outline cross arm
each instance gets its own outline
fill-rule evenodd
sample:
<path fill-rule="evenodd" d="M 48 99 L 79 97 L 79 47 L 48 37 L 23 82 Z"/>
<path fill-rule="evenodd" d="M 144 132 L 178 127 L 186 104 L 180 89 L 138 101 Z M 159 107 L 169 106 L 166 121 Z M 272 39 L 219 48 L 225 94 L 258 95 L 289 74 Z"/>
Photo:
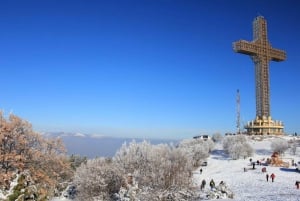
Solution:
<path fill-rule="evenodd" d="M 257 51 L 257 49 L 256 45 L 250 42 L 244 40 L 240 40 L 238 41 L 233 43 L 233 48 L 235 52 L 241 53 L 249 55 L 255 55 Z"/>
<path fill-rule="evenodd" d="M 272 48 L 270 52 L 271 53 L 271 57 L 273 61 L 284 61 L 286 58 L 286 52 L 282 50 Z"/>

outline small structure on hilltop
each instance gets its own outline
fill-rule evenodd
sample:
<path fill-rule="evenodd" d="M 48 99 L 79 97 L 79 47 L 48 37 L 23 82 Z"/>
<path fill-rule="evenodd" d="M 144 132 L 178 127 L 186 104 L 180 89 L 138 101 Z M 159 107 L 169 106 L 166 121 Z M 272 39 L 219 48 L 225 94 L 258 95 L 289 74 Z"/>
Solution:
<path fill-rule="evenodd" d="M 196 139 L 200 139 L 207 140 L 212 138 L 208 135 L 198 135 L 200 136 L 195 136 L 192 138 Z"/>
<path fill-rule="evenodd" d="M 278 152 L 274 152 L 271 157 L 271 160 L 270 157 L 267 161 L 267 164 L 269 164 L 273 166 L 280 167 L 287 167 L 287 168 L 289 167 L 289 163 L 288 162 L 284 162 L 280 157 L 279 153 Z"/>

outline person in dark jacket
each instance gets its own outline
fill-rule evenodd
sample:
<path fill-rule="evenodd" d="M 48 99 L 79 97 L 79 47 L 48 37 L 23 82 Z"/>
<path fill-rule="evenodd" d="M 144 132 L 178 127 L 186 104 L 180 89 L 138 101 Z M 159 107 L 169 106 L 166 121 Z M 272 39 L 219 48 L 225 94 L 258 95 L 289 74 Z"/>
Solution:
<path fill-rule="evenodd" d="M 214 187 L 215 189 L 215 183 L 213 179 L 211 179 L 210 183 L 211 191 Z"/>
<path fill-rule="evenodd" d="M 266 174 L 266 179 L 268 183 L 269 175 L 270 174 Z"/>
<path fill-rule="evenodd" d="M 273 172 L 270 176 L 272 180 L 272 182 L 274 182 L 275 176 L 275 174 Z"/>
<path fill-rule="evenodd" d="M 201 190 L 203 190 L 205 188 L 206 182 L 204 178 L 201 183 Z"/>

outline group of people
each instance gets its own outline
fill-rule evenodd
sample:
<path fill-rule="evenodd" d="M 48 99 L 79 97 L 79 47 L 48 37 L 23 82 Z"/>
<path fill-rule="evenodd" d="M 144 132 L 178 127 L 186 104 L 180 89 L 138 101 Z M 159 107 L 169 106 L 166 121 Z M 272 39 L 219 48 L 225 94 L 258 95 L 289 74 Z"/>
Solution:
<path fill-rule="evenodd" d="M 266 179 L 267 183 L 269 180 L 270 177 L 273 183 L 274 182 L 275 176 L 275 175 L 273 172 L 270 176 L 268 173 L 266 175 Z M 262 165 L 261 162 L 262 161 L 257 160 L 256 163 L 254 162 L 252 162 L 252 158 L 249 159 L 251 164 L 252 164 L 254 170 L 255 168 L 255 164 L 260 165 Z M 268 172 L 267 171 L 265 166 L 264 168 L 263 166 L 262 171 L 262 173 Z M 244 168 L 244 172 L 246 172 L 246 168 Z"/>
<path fill-rule="evenodd" d="M 275 174 L 273 173 L 269 176 L 268 172 L 266 175 L 266 179 L 268 183 L 269 177 L 270 177 L 272 181 L 273 182 L 274 182 L 275 176 Z M 300 189 L 300 181 L 296 181 L 295 184 L 296 188 L 299 189 Z"/>
<path fill-rule="evenodd" d="M 215 183 L 213 179 L 211 179 L 209 183 L 211 190 L 212 190 L 216 188 Z M 201 183 L 200 189 L 203 190 L 204 189 L 206 184 L 206 180 L 204 178 Z M 224 183 L 222 180 L 219 185 L 223 185 Z"/>
<path fill-rule="evenodd" d="M 266 180 L 268 183 L 269 179 L 270 177 L 271 179 L 271 181 L 274 182 L 275 176 L 275 175 L 273 172 L 270 176 L 267 172 L 266 176 Z M 296 181 L 295 184 L 296 188 L 299 189 L 300 189 L 300 181 Z M 266 168 L 264 168 L 266 167 L 262 168 L 262 172 L 265 173 L 266 172 Z"/>
<path fill-rule="evenodd" d="M 205 188 L 206 184 L 206 180 L 204 178 L 201 183 L 200 189 L 203 190 Z M 209 184 L 211 189 L 211 190 L 215 188 L 215 183 L 213 179 L 212 178 Z"/>
<path fill-rule="evenodd" d="M 266 175 L 266 179 L 268 183 L 269 177 L 270 177 L 272 181 L 273 182 L 274 182 L 275 176 L 275 174 L 273 173 L 269 176 L 268 172 Z"/>
<path fill-rule="evenodd" d="M 261 167 L 262 163 L 260 160 L 258 160 L 256 162 L 252 160 L 252 158 L 249 159 L 251 166 L 252 164 L 252 169 L 255 169 L 255 165 L 260 165 Z"/>

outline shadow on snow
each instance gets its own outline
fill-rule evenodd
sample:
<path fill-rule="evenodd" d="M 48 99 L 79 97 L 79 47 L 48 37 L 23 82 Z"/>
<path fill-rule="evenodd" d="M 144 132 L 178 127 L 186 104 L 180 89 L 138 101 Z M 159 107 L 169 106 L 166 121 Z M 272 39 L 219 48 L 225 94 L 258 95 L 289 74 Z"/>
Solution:
<path fill-rule="evenodd" d="M 226 160 L 231 159 L 227 153 L 223 150 L 217 149 L 216 149 L 212 151 L 211 154 L 213 159 L 224 160 Z"/>
<path fill-rule="evenodd" d="M 273 152 L 269 150 L 265 149 L 258 149 L 255 151 L 257 155 L 270 155 L 271 156 Z"/>
<path fill-rule="evenodd" d="M 299 173 L 296 169 L 295 167 L 294 169 L 288 168 L 282 168 L 284 167 L 280 168 L 281 171 L 288 172 L 292 172 Z"/>

